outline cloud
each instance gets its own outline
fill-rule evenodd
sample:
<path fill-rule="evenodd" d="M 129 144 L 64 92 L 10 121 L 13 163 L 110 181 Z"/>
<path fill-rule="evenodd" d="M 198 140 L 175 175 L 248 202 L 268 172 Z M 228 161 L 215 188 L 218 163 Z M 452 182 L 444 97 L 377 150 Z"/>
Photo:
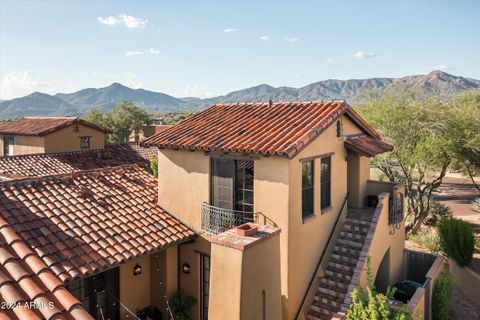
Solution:
<path fill-rule="evenodd" d="M 443 65 L 432 66 L 425 69 L 430 70 L 434 70 L 445 71 L 453 69 L 449 66 L 442 64 Z"/>
<path fill-rule="evenodd" d="M 265 42 L 269 40 L 269 36 L 264 35 L 259 37 L 260 40 Z"/>
<path fill-rule="evenodd" d="M 376 56 L 376 54 L 375 53 L 362 51 L 357 51 L 353 56 L 354 58 L 359 60 L 375 58 Z"/>
<path fill-rule="evenodd" d="M 126 57 L 138 56 L 146 54 L 151 54 L 155 55 L 160 53 L 160 50 L 152 48 L 150 48 L 150 49 L 142 51 L 127 51 L 125 54 Z"/>
<path fill-rule="evenodd" d="M 38 91 L 49 93 L 53 93 L 52 91 L 53 89 L 51 85 L 44 83 L 40 81 L 38 75 L 31 71 L 15 71 L 8 73 L 1 79 L 0 88 L 0 99 L 11 99 L 27 95 L 33 92 Z"/>
<path fill-rule="evenodd" d="M 325 64 L 330 64 L 335 62 L 335 60 L 330 58 L 328 58 L 323 61 Z"/>
<path fill-rule="evenodd" d="M 238 29 L 232 28 L 226 28 L 222 31 L 225 33 L 229 33 L 236 32 L 238 31 Z"/>
<path fill-rule="evenodd" d="M 97 18 L 100 23 L 107 25 L 112 26 L 118 23 L 118 20 L 112 16 L 111 16 L 103 18 L 101 17 L 99 17 Z"/>
<path fill-rule="evenodd" d="M 183 91 L 179 92 L 175 95 L 185 97 L 190 97 L 209 98 L 215 95 L 214 94 L 214 93 L 204 88 L 202 88 L 195 84 L 188 84 L 184 89 Z"/>
<path fill-rule="evenodd" d="M 282 39 L 286 42 L 291 43 L 295 43 L 299 41 L 300 39 L 296 37 L 284 36 Z"/>
<path fill-rule="evenodd" d="M 98 17 L 97 20 L 101 23 L 110 26 L 117 26 L 122 25 L 128 28 L 144 28 L 148 25 L 148 20 L 134 17 L 129 15 L 125 13 L 120 13 L 117 17 L 111 16 L 103 18 L 104 17 Z"/>

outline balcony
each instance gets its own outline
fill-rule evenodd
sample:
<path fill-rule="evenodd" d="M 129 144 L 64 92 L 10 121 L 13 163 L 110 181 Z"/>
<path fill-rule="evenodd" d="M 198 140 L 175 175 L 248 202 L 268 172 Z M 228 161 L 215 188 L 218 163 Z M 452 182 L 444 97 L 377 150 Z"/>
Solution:
<path fill-rule="evenodd" d="M 404 219 L 404 199 L 405 187 L 401 184 L 390 182 L 372 180 L 368 180 L 367 185 L 367 193 L 370 197 L 373 196 L 375 197 L 384 192 L 389 193 L 389 209 L 388 213 L 389 217 L 389 225 L 397 225 L 401 223 Z"/>
<path fill-rule="evenodd" d="M 201 229 L 209 235 L 215 235 L 243 224 L 248 222 L 257 223 L 258 219 L 259 213 L 255 213 L 235 210 L 221 208 L 210 205 L 206 203 L 202 203 L 201 208 Z"/>

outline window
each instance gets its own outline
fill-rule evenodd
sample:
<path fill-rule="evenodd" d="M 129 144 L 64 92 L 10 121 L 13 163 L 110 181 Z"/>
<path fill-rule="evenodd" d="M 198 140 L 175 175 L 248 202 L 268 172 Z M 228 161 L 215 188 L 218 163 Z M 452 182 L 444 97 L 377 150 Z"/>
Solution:
<path fill-rule="evenodd" d="M 4 136 L 4 155 L 6 156 L 10 156 L 14 155 L 14 137 L 12 136 Z"/>
<path fill-rule="evenodd" d="M 90 138 L 92 137 L 80 137 L 80 148 L 83 149 L 90 149 Z"/>
<path fill-rule="evenodd" d="M 330 156 L 321 159 L 321 209 L 323 209 L 327 208 L 331 206 L 331 158 Z"/>
<path fill-rule="evenodd" d="M 217 207 L 253 213 L 253 192 L 254 170 L 254 162 L 250 160 L 237 160 L 212 158 L 211 192 L 212 204 Z"/>
<path fill-rule="evenodd" d="M 314 187 L 313 183 L 314 167 L 314 161 L 306 161 L 302 163 L 302 218 L 309 217 L 307 216 L 313 215 L 314 209 Z"/>

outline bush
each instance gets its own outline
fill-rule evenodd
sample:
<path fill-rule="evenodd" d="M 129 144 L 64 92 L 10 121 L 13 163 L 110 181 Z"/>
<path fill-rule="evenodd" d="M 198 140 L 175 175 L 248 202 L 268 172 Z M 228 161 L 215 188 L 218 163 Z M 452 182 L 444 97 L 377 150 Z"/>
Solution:
<path fill-rule="evenodd" d="M 452 212 L 450 208 L 444 204 L 436 201 L 435 201 L 431 203 L 430 212 L 430 217 L 425 220 L 424 224 L 427 225 L 432 226 L 436 224 L 438 220 L 452 216 Z"/>
<path fill-rule="evenodd" d="M 172 314 L 176 320 L 190 320 L 190 315 L 191 307 L 198 301 L 194 297 L 187 295 L 183 294 L 182 292 L 178 291 L 173 298 L 169 301 L 169 307 Z"/>
<path fill-rule="evenodd" d="M 395 289 L 388 288 L 386 294 L 378 293 L 376 291 L 373 284 L 373 279 L 370 267 L 370 257 L 367 257 L 367 271 L 369 284 L 366 289 L 366 293 L 362 288 L 355 288 L 352 294 L 352 302 L 346 314 L 344 319 L 349 320 L 368 320 L 373 319 L 396 320 L 411 320 L 412 316 L 403 308 L 398 311 L 391 310 L 391 305 L 395 291 Z"/>
<path fill-rule="evenodd" d="M 432 253 L 436 254 L 440 252 L 441 252 L 440 240 L 436 232 L 428 231 L 421 231 L 416 234 L 410 236 L 409 239 L 419 245 L 427 249 Z"/>
<path fill-rule="evenodd" d="M 439 275 L 434 284 L 433 292 L 432 297 L 432 320 L 449 320 L 449 313 L 450 305 L 452 297 L 453 289 L 453 278 L 448 272 L 444 271 Z"/>
<path fill-rule="evenodd" d="M 156 177 L 158 177 L 158 159 L 156 157 L 152 157 L 149 162 L 150 172 Z"/>
<path fill-rule="evenodd" d="M 453 259 L 461 267 L 469 265 L 473 256 L 475 243 L 473 230 L 470 224 L 462 220 L 450 217 L 439 220 L 437 227 L 440 239 L 440 245 L 442 250 L 448 257 Z"/>

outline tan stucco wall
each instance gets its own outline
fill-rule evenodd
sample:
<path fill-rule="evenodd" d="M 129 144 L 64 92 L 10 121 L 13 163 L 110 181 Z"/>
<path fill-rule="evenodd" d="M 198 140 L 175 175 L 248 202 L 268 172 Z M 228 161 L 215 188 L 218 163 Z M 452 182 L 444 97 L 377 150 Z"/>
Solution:
<path fill-rule="evenodd" d="M 74 151 L 85 150 L 89 149 L 80 149 L 80 137 L 86 136 L 90 136 L 90 149 L 99 149 L 104 148 L 105 138 L 105 134 L 102 132 L 85 126 L 79 125 L 79 131 L 77 132 L 74 131 L 74 125 L 67 127 L 62 129 L 45 136 L 45 153 L 67 152 Z"/>
<path fill-rule="evenodd" d="M 280 246 L 279 236 L 277 235 L 244 251 L 212 243 L 212 258 L 210 310 L 209 318 L 214 319 L 237 320 L 263 319 L 264 308 L 262 291 L 265 291 L 265 319 L 272 320 L 277 320 L 282 318 L 280 274 Z"/>
<path fill-rule="evenodd" d="M 209 202 L 209 186 L 210 158 L 202 152 L 193 152 L 181 150 L 164 150 L 159 150 L 158 157 L 158 173 L 159 171 L 158 201 L 159 205 L 167 211 L 180 217 L 198 230 L 200 230 L 201 220 L 200 221 L 201 204 L 204 202 Z"/>
<path fill-rule="evenodd" d="M 456 264 L 452 259 L 449 259 L 449 271 L 453 278 L 456 287 L 464 294 L 470 298 L 475 305 L 480 311 L 480 275 L 475 272 L 467 267 L 461 267 Z"/>
<path fill-rule="evenodd" d="M 358 156 L 354 156 L 349 158 L 347 162 L 348 170 L 348 182 L 349 202 L 348 200 L 349 207 L 357 208 L 361 208 L 365 206 L 365 198 L 367 194 L 367 182 L 370 178 L 370 158 Z"/>
<path fill-rule="evenodd" d="M 289 216 L 288 269 L 288 299 L 286 303 L 287 309 L 284 315 L 284 319 L 292 319 L 298 307 L 322 252 L 325 246 L 347 192 L 347 172 L 346 151 L 342 140 L 337 137 L 336 126 L 332 125 L 321 136 L 309 145 L 298 155 L 290 161 L 290 169 Z M 302 220 L 301 174 L 302 170 L 300 159 L 330 153 L 334 153 L 331 157 L 331 199 L 332 209 L 320 213 L 320 158 L 314 159 L 314 217 L 304 222 Z M 280 225 L 283 233 L 285 229 L 284 226 Z"/>
<path fill-rule="evenodd" d="M 201 277 L 200 279 L 201 263 L 201 254 L 210 255 L 211 249 L 211 244 L 204 236 L 198 236 L 193 243 L 182 244 L 178 248 L 178 252 L 179 256 L 178 260 L 179 276 L 179 290 L 188 295 L 193 296 L 197 299 L 197 304 L 192 307 L 192 319 L 200 319 L 201 310 L 200 291 L 200 285 Z M 187 274 L 182 272 L 182 266 L 187 262 L 191 267 L 191 273 Z"/>
<path fill-rule="evenodd" d="M 396 227 L 388 224 L 389 197 L 389 193 L 382 193 L 379 197 L 379 204 L 375 210 L 381 210 L 375 230 L 368 249 L 368 255 L 370 258 L 370 266 L 373 278 L 375 279 L 379 270 L 379 267 L 387 251 L 389 251 L 389 263 L 388 272 L 389 284 L 392 285 L 398 281 L 402 280 L 403 274 L 403 262 L 404 256 L 403 252 L 405 247 L 405 225 L 404 221 Z M 368 284 L 367 270 L 366 265 L 360 276 L 360 285 L 365 288 Z"/>
<path fill-rule="evenodd" d="M 345 115 L 343 116 L 342 117 L 343 131 L 344 135 L 348 135 L 361 134 L 366 133 L 351 120 L 346 116 Z"/>
<path fill-rule="evenodd" d="M 150 260 L 150 256 L 146 256 L 124 264 L 120 266 L 120 274 L 119 276 L 120 280 L 119 297 L 121 302 L 130 310 L 135 313 L 139 310 L 151 305 L 151 293 Z M 133 274 L 133 268 L 138 263 L 142 268 L 142 274 L 135 276 Z M 120 318 L 124 320 L 128 314 L 130 318 L 132 317 L 122 306 L 120 309 Z"/>
<path fill-rule="evenodd" d="M 43 137 L 24 136 L 14 135 L 14 155 L 31 154 L 39 153 L 43 153 L 45 149 L 45 142 Z M 4 154 L 4 143 L 3 139 L 4 139 L 3 135 L 0 135 L 0 155 L 3 156 Z"/>

